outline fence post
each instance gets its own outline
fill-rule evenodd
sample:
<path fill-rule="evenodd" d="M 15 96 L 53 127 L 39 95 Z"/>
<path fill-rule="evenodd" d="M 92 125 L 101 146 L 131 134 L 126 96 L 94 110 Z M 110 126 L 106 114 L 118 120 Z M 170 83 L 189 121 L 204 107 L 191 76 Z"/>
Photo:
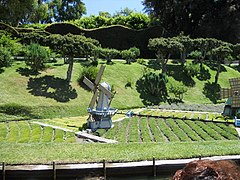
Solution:
<path fill-rule="evenodd" d="M 104 180 L 106 180 L 107 175 L 106 172 L 106 162 L 107 161 L 103 160 L 103 166 L 104 176 Z"/>
<path fill-rule="evenodd" d="M 53 179 L 56 180 L 56 165 L 54 161 L 53 162 Z"/>
<path fill-rule="evenodd" d="M 2 162 L 2 179 L 5 180 L 5 162 Z"/>
<path fill-rule="evenodd" d="M 153 157 L 153 176 L 156 177 L 156 168 L 155 157 Z"/>

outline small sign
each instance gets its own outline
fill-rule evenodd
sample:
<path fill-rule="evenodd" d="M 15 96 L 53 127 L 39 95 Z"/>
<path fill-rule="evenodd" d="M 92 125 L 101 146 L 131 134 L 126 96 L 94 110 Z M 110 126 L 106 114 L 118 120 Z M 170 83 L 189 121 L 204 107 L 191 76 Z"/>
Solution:
<path fill-rule="evenodd" d="M 240 119 L 237 119 L 237 117 L 235 117 L 235 125 L 236 127 L 240 127 Z"/>

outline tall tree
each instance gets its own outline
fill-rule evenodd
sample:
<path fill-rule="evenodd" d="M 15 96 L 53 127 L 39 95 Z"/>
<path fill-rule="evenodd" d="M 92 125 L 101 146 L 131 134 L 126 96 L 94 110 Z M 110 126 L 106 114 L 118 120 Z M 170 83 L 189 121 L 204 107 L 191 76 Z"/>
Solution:
<path fill-rule="evenodd" d="M 229 36 L 235 37 L 240 21 L 238 17 L 240 13 L 240 0 L 185 0 L 181 1 L 165 0 L 144 0 L 143 3 L 145 7 L 145 11 L 151 15 L 151 17 L 159 19 L 159 22 L 167 32 L 171 35 L 176 35 L 183 31 L 186 35 L 201 36 L 206 36 L 210 37 L 221 38 L 224 40 L 228 40 Z"/>
<path fill-rule="evenodd" d="M 32 13 L 31 14 L 29 18 L 29 22 L 36 23 L 45 23 L 47 21 L 48 17 L 48 3 L 43 0 L 38 0 L 34 7 L 34 12 Z"/>
<path fill-rule="evenodd" d="M 155 51 L 156 57 L 158 62 L 161 64 L 162 68 L 162 73 L 165 74 L 166 74 L 167 70 L 167 63 L 172 54 L 178 52 L 183 51 L 181 50 L 185 47 L 179 42 L 175 40 L 177 39 L 173 38 L 166 38 L 160 37 L 162 38 L 154 38 L 149 40 L 148 47 L 151 50 Z"/>
<path fill-rule="evenodd" d="M 99 47 L 99 42 L 96 40 L 90 38 L 86 38 L 85 36 L 80 35 L 76 35 L 68 34 L 63 36 L 59 35 L 55 35 L 53 34 L 46 38 L 46 42 L 50 47 L 52 50 L 65 56 L 68 58 L 68 61 L 67 61 L 69 65 L 68 67 L 66 80 L 69 82 L 71 81 L 72 72 L 73 68 L 74 58 L 77 57 L 83 57 L 90 54 L 94 48 L 95 49 L 98 45 Z"/>
<path fill-rule="evenodd" d="M 86 14 L 86 9 L 85 4 L 81 1 L 83 0 L 53 0 L 49 2 L 48 1 L 49 7 L 49 21 L 55 21 L 59 22 L 68 20 L 72 20 L 81 18 L 83 14 Z"/>
<path fill-rule="evenodd" d="M 225 44 L 213 49 L 212 48 L 212 53 L 214 54 L 216 62 L 217 62 L 217 71 L 215 77 L 215 82 L 213 83 L 217 84 L 218 82 L 218 80 L 221 68 L 221 64 L 225 59 L 225 58 L 229 56 L 233 51 L 231 48 L 231 44 L 225 43 Z"/>
<path fill-rule="evenodd" d="M 0 21 L 4 22 L 13 26 L 18 26 L 20 22 L 24 23 L 29 17 L 32 12 L 34 11 L 34 7 L 36 6 L 36 0 L 1 0 L 0 3 Z"/>

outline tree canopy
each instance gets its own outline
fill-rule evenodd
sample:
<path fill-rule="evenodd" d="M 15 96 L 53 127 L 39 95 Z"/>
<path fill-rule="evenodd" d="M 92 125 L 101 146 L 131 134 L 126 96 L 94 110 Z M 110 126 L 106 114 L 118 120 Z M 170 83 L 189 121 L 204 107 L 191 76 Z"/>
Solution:
<path fill-rule="evenodd" d="M 162 0 L 144 0 L 143 4 L 145 7 L 145 11 L 151 15 L 152 19 L 158 19 L 160 24 L 164 28 L 168 35 L 177 35 L 183 31 L 187 35 L 191 35 L 197 37 L 201 36 L 204 37 L 210 37 L 221 38 L 226 41 L 230 36 L 235 37 L 238 30 L 238 26 L 240 22 L 239 18 L 240 10 L 240 0 L 186 0 L 182 1 Z"/>
<path fill-rule="evenodd" d="M 58 22 L 62 22 L 62 21 L 78 19 L 82 17 L 82 15 L 86 13 L 86 8 L 84 3 L 80 0 L 2 0 L 0 3 L 0 21 L 9 24 L 13 26 L 18 26 L 20 22 L 21 24 L 32 23 L 39 23 Z"/>

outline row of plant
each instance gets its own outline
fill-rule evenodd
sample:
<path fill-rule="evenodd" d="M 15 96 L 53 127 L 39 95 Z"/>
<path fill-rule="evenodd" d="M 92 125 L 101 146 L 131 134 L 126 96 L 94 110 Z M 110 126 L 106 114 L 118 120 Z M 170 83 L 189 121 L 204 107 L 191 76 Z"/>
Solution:
<path fill-rule="evenodd" d="M 75 142 L 75 134 L 70 132 L 62 131 L 64 130 L 55 129 L 48 127 L 41 126 L 37 124 L 29 122 L 30 121 L 8 121 L 4 122 L 0 122 L 0 142 L 16 142 L 21 143 L 42 142 Z"/>
<path fill-rule="evenodd" d="M 202 141 L 225 140 L 235 140 L 239 139 L 237 131 L 235 129 L 234 125 L 225 123 L 207 122 L 195 120 L 187 120 L 175 119 L 167 118 L 169 119 L 160 118 L 156 118 L 134 117 L 132 118 L 128 118 L 118 122 L 114 122 L 114 127 L 106 132 L 102 132 L 102 136 L 109 138 L 114 139 L 120 142 L 163 142 L 186 141 Z"/>
<path fill-rule="evenodd" d="M 234 120 L 230 119 L 225 119 L 220 113 L 212 112 L 207 112 L 189 111 L 171 110 L 150 109 L 149 109 L 145 109 L 139 113 L 139 115 L 150 116 L 162 117 L 169 118 L 185 119 L 200 120 L 216 121 L 231 122 Z"/>

